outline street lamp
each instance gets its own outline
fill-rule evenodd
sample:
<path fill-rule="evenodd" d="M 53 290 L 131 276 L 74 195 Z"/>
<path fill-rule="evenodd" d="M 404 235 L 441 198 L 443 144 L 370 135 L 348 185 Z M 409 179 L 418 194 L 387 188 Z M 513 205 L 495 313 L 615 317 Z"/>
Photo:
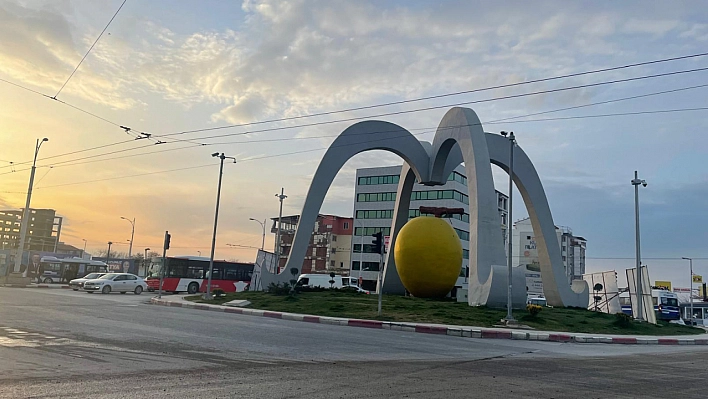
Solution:
<path fill-rule="evenodd" d="M 283 200 L 288 197 L 284 194 L 284 188 L 281 188 L 281 193 L 274 196 L 279 199 L 280 205 L 278 223 L 276 238 L 275 252 L 276 258 L 276 263 L 275 267 L 274 274 L 277 274 L 279 268 L 280 262 L 281 242 L 280 244 L 281 234 L 282 218 Z"/>
<path fill-rule="evenodd" d="M 690 282 L 690 291 L 689 295 L 690 307 L 691 319 L 690 317 L 692 327 L 694 324 L 694 318 L 693 299 L 692 295 L 693 291 L 693 277 L 692 258 L 684 257 L 681 258 L 684 260 L 689 260 L 690 272 L 691 281 Z"/>
<path fill-rule="evenodd" d="M 222 180 L 223 172 L 224 160 L 228 158 L 233 160 L 233 163 L 236 163 L 236 159 L 232 157 L 227 157 L 224 153 L 214 152 L 211 157 L 218 157 L 220 160 L 220 165 L 218 183 L 216 205 L 214 223 L 212 241 L 211 252 L 209 266 L 209 271 L 207 287 L 206 291 L 204 295 L 204 299 L 211 299 L 211 286 L 213 270 L 214 257 L 215 249 L 218 218 Z"/>
<path fill-rule="evenodd" d="M 508 136 L 510 147 L 509 170 L 508 195 L 507 226 L 508 244 L 508 251 L 507 256 L 508 270 L 507 281 L 508 285 L 507 300 L 507 314 L 504 320 L 505 323 L 510 324 L 517 322 L 513 317 L 512 310 L 512 273 L 513 269 L 512 264 L 512 233 L 511 229 L 513 194 L 513 169 L 514 157 L 515 137 L 513 132 L 509 132 L 501 131 L 500 134 L 506 138 L 508 133 Z"/>
<path fill-rule="evenodd" d="M 197 250 L 199 258 L 200 256 L 201 258 L 201 251 Z"/>
<path fill-rule="evenodd" d="M 250 221 L 255 221 L 261 225 L 262 229 L 262 244 L 261 249 L 263 252 L 264 248 L 264 244 L 266 232 L 265 233 L 265 228 L 267 219 L 266 219 L 262 222 L 258 220 L 253 218 L 249 218 Z"/>
<path fill-rule="evenodd" d="M 636 249 L 636 279 L 637 285 L 636 289 L 637 295 L 637 306 L 638 314 L 637 321 L 644 321 L 643 310 L 643 301 L 642 278 L 641 261 L 640 238 L 639 207 L 639 193 L 638 195 L 639 184 L 646 188 L 647 182 L 638 178 L 638 172 L 634 171 L 634 178 L 631 182 L 635 189 L 635 227 Z"/>
<path fill-rule="evenodd" d="M 150 248 L 146 248 L 144 249 L 145 253 L 144 258 L 144 274 L 146 278 L 148 274 L 148 269 L 149 263 L 147 262 L 148 252 L 148 251 L 152 250 Z"/>
<path fill-rule="evenodd" d="M 22 216 L 20 232 L 20 239 L 18 245 L 18 251 L 15 257 L 15 262 L 14 269 L 17 273 L 20 269 L 26 236 L 29 223 L 30 203 L 36 168 L 36 163 L 38 152 L 43 142 L 50 141 L 46 137 L 41 140 L 37 139 L 31 171 L 28 190 L 27 192 L 26 203 Z"/>
<path fill-rule="evenodd" d="M 110 258 L 110 253 L 111 245 L 114 244 L 110 241 L 106 244 L 108 244 L 108 248 L 106 258 L 106 263 L 107 265 Z"/>
<path fill-rule="evenodd" d="M 86 239 L 82 239 L 84 243 L 84 246 L 81 254 L 81 258 L 83 258 L 86 250 L 87 241 Z"/>
<path fill-rule="evenodd" d="M 132 258 L 132 249 L 134 237 L 135 227 L 135 217 L 131 220 L 125 217 L 120 218 L 127 221 L 132 224 L 130 225 L 132 226 L 131 237 L 130 241 L 128 258 Z"/>

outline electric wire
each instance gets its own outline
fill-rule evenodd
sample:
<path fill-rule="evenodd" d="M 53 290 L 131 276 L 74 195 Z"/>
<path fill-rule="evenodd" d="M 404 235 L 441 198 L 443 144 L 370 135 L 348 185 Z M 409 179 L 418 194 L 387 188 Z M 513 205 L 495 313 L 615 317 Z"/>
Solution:
<path fill-rule="evenodd" d="M 89 54 L 105 32 L 125 4 L 127 0 L 123 0 L 122 4 L 120 6 L 103 29 L 99 35 L 95 40 L 88 50 L 74 69 L 70 75 L 58 91 L 53 97 L 55 100 L 74 75 Z"/>
<path fill-rule="evenodd" d="M 474 89 L 418 98 L 383 103 L 367 106 L 356 107 L 292 117 L 267 120 L 248 123 L 227 125 L 209 128 L 196 129 L 164 134 L 163 137 L 177 135 L 207 131 L 249 126 L 268 123 L 281 122 L 294 120 L 349 112 L 384 107 L 447 97 L 512 87 L 575 77 L 612 71 L 648 65 L 660 63 L 707 56 L 708 52 L 661 59 L 593 70 L 525 81 Z"/>

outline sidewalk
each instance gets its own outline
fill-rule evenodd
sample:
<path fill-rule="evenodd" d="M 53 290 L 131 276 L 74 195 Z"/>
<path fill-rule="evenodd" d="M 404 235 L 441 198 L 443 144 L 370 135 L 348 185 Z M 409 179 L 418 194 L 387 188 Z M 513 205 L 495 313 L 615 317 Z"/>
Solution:
<path fill-rule="evenodd" d="M 181 296 L 176 295 L 171 297 L 159 299 L 155 297 L 151 298 L 151 303 L 162 306 L 177 307 L 238 314 L 312 323 L 391 330 L 472 338 L 482 338 L 579 343 L 630 344 L 653 345 L 708 345 L 708 333 L 688 336 L 642 336 L 590 334 L 498 328 L 489 328 L 418 323 L 387 322 L 383 321 L 340 318 L 279 312 L 196 303 L 186 300 Z"/>
<path fill-rule="evenodd" d="M 0 284 L 0 287 L 19 288 L 43 288 L 64 289 L 70 289 L 71 287 L 66 284 L 37 284 L 33 283 L 28 285 L 14 284 Z"/>

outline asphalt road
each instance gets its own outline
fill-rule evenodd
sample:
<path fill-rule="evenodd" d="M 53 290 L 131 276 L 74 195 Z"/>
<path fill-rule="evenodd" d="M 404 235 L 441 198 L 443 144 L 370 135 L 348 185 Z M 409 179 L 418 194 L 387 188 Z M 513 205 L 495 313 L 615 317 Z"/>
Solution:
<path fill-rule="evenodd" d="M 151 295 L 92 294 L 62 290 L 0 288 L 0 397 L 193 397 L 197 398 L 236 397 L 280 398 L 393 397 L 427 398 L 512 397 L 546 398 L 579 397 L 704 397 L 708 391 L 707 347 L 626 346 L 599 344 L 579 344 L 463 338 L 315 324 L 151 305 L 146 303 Z"/>

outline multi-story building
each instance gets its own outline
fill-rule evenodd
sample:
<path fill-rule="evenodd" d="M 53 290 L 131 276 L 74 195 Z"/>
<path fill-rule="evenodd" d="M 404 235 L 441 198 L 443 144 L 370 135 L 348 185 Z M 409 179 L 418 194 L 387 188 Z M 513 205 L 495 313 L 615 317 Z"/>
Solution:
<path fill-rule="evenodd" d="M 364 289 L 375 290 L 378 279 L 380 256 L 374 252 L 372 243 L 373 239 L 372 234 L 382 231 L 384 236 L 390 236 L 390 231 L 400 174 L 402 166 L 357 169 L 354 208 L 354 234 L 351 259 L 351 276 L 360 277 Z M 467 285 L 469 254 L 469 202 L 467 184 L 467 179 L 464 173 L 464 167 L 459 166 L 450 175 L 446 184 L 441 186 L 427 186 L 416 184 L 413 190 L 409 213 L 410 218 L 420 216 L 420 206 L 459 208 L 464 208 L 465 214 L 451 216 L 450 222 L 460 238 L 463 249 L 463 265 L 456 287 L 463 287 Z M 506 225 L 508 196 L 496 190 L 501 223 L 500 234 L 506 237 Z"/>
<path fill-rule="evenodd" d="M 580 280 L 585 272 L 585 261 L 586 241 L 584 237 L 574 236 L 570 228 L 556 226 L 556 234 L 559 246 L 561 250 L 561 255 L 569 285 L 574 280 Z M 540 271 L 535 237 L 531 223 L 530 218 L 525 218 L 514 223 L 513 232 L 513 247 L 512 254 L 515 266 L 526 266 L 526 269 L 531 273 Z"/>
<path fill-rule="evenodd" d="M 52 209 L 34 209 L 30 208 L 29 217 L 29 223 L 24 245 L 24 250 L 29 251 L 45 251 L 49 252 L 53 251 L 60 235 L 62 222 L 62 217 L 56 216 L 56 211 Z M 17 249 L 19 245 L 21 224 L 23 210 L 0 210 L 0 248 L 5 249 Z"/>
<path fill-rule="evenodd" d="M 317 273 L 334 272 L 340 274 L 348 274 L 350 262 L 353 222 L 352 218 L 320 214 L 317 218 L 305 257 L 302 264 L 301 273 Z M 295 233 L 299 221 L 300 215 L 282 217 L 280 240 L 280 248 L 279 271 L 283 268 L 291 251 Z M 273 222 L 271 233 L 277 233 L 278 218 L 272 218 Z"/>

